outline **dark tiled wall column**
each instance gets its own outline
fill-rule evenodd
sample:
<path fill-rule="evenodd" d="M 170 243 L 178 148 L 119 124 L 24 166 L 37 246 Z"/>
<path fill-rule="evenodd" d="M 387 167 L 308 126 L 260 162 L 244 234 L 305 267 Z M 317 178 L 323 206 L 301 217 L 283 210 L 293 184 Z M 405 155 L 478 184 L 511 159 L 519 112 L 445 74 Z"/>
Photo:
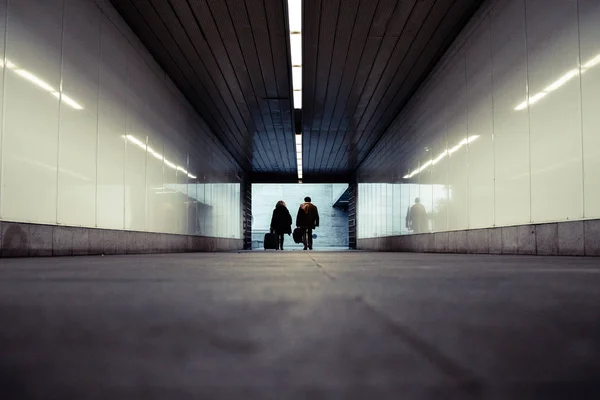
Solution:
<path fill-rule="evenodd" d="M 242 182 L 242 191 L 243 225 L 243 248 L 247 250 L 252 249 L 252 185 L 247 179 Z"/>
<path fill-rule="evenodd" d="M 349 183 L 349 192 L 348 215 L 348 229 L 349 249 L 357 249 L 357 234 L 356 230 L 357 224 L 357 191 L 358 187 L 357 183 Z"/>

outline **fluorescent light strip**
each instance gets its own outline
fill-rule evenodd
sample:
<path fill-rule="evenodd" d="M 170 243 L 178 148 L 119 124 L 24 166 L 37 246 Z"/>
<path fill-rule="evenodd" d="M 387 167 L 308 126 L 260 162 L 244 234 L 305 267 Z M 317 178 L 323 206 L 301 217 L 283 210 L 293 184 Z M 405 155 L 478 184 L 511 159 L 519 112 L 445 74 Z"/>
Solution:
<path fill-rule="evenodd" d="M 600 64 L 600 53 L 582 65 L 580 69 L 573 69 L 567 72 L 549 85 L 541 91 L 535 94 L 516 106 L 513 110 L 518 111 L 523 110 L 537 102 L 552 92 L 558 89 L 574 78 L 579 76 L 587 71 L 588 69 Z"/>
<path fill-rule="evenodd" d="M 411 173 L 404 176 L 403 179 L 409 179 L 427 169 L 430 165 L 435 165 L 448 155 L 452 154 L 457 151 L 464 146 L 470 143 L 479 138 L 479 135 L 472 135 L 462 140 L 456 145 L 450 149 L 444 151 L 434 159 L 428 161 L 417 169 Z"/>
<path fill-rule="evenodd" d="M 301 109 L 302 107 L 302 91 L 300 90 L 294 90 L 293 93 L 293 98 L 294 108 L 297 109 Z"/>
<path fill-rule="evenodd" d="M 302 0 L 288 0 L 288 14 L 290 34 L 290 51 L 292 70 L 293 106 L 296 109 L 302 109 L 302 32 Z"/>
<path fill-rule="evenodd" d="M 301 11 L 302 0 L 288 0 L 289 24 L 290 32 L 301 32 L 302 26 Z"/>
<path fill-rule="evenodd" d="M 300 67 L 295 66 L 293 67 L 292 68 L 292 76 L 293 90 L 296 91 L 301 91 L 302 89 L 302 68 Z"/>
<path fill-rule="evenodd" d="M 127 135 L 122 135 L 125 139 L 151 154 L 156 158 L 164 162 L 164 164 L 171 168 L 176 170 L 182 172 L 192 179 L 196 179 L 197 177 L 186 170 L 182 167 L 175 164 L 165 158 L 160 154 L 150 147 L 135 137 L 129 134 Z"/>
<path fill-rule="evenodd" d="M 302 33 L 290 33 L 290 40 L 291 60 L 292 66 L 302 66 Z"/>
<path fill-rule="evenodd" d="M 298 179 L 301 180 L 303 175 L 302 166 L 303 166 L 302 161 L 302 136 L 301 134 L 297 134 L 296 136 L 295 134 L 296 150 L 297 169 L 298 171 Z"/>
<path fill-rule="evenodd" d="M 290 35 L 290 51 L 292 69 L 293 109 L 302 109 L 302 16 L 302 0 L 288 0 L 288 12 Z M 302 134 L 297 134 L 295 137 L 298 180 L 301 184 L 303 175 L 302 152 Z"/>
<path fill-rule="evenodd" d="M 15 72 L 16 74 L 32 83 L 36 86 L 48 92 L 60 101 L 77 110 L 82 110 L 84 106 L 82 106 L 74 100 L 68 96 L 55 89 L 49 84 L 40 78 L 28 71 L 17 67 L 18 66 L 10 61 L 6 60 L 6 62 L 2 61 L 0 63 L 2 67 L 7 66 L 5 67 Z"/>

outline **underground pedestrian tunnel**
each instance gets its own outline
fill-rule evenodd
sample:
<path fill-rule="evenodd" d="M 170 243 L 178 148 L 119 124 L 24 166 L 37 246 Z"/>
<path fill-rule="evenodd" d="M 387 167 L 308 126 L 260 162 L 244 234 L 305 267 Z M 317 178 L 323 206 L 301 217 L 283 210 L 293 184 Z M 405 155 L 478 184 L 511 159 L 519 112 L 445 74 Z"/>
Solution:
<path fill-rule="evenodd" d="M 1 101 L 0 159 L 0 386 L 8 398 L 89 397 L 136 398 L 437 398 L 593 398 L 600 394 L 600 261 L 600 41 L 600 2 L 587 0 L 0 0 Z M 294 217 L 305 196 L 312 196 L 321 216 L 311 252 L 287 238 L 285 252 L 262 249 L 275 203 L 284 199 Z"/>

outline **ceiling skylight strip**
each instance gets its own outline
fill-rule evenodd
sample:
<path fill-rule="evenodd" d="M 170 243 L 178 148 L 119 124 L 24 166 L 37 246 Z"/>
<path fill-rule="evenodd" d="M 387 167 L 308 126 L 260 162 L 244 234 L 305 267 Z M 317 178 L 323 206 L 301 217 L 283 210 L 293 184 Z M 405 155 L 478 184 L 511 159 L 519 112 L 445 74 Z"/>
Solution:
<path fill-rule="evenodd" d="M 294 109 L 302 109 L 302 16 L 302 0 L 288 0 L 288 10 L 290 42 L 290 51 L 292 71 L 293 105 Z M 301 183 L 303 178 L 302 161 L 302 133 L 295 135 L 296 147 L 296 156 L 298 176 L 299 183 Z"/>

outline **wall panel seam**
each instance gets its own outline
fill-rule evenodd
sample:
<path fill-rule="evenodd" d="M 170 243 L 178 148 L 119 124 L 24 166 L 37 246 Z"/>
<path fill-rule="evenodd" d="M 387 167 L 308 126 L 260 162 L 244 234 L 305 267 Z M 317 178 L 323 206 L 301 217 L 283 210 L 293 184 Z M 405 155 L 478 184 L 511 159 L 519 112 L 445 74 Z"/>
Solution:
<path fill-rule="evenodd" d="M 59 193 L 60 187 L 60 146 L 61 116 L 63 88 L 64 55 L 65 21 L 65 16 L 66 0 L 62 0 L 61 27 L 60 63 L 59 91 L 58 102 L 58 111 L 57 134 L 57 148 L 56 171 L 56 196 L 55 223 L 59 225 L 60 217 L 60 197 Z"/>
<path fill-rule="evenodd" d="M 529 180 L 529 223 L 533 223 L 532 196 L 532 167 L 531 144 L 531 107 L 529 99 L 530 99 L 529 58 L 528 36 L 527 11 L 527 0 L 523 0 L 524 16 L 524 33 L 525 55 L 526 79 L 526 97 L 527 109 L 528 131 L 528 150 Z"/>
<path fill-rule="evenodd" d="M 5 122 L 6 100 L 6 68 L 3 68 L 2 75 L 2 116 L 0 136 L 0 220 L 4 217 L 3 207 L 3 203 L 4 192 L 3 188 L 4 176 L 4 148 Z M 3 50 L 3 65 L 6 66 L 6 58 L 7 44 L 8 28 L 9 0 L 6 0 L 4 27 Z"/>
<path fill-rule="evenodd" d="M 580 145 L 581 153 L 581 162 L 582 174 L 581 178 L 582 190 L 582 217 L 585 218 L 586 214 L 585 180 L 584 140 L 584 123 L 583 100 L 583 81 L 581 65 L 581 25 L 579 4 L 580 0 L 576 0 L 577 15 L 578 49 L 579 84 L 580 104 L 580 124 L 581 146 Z M 584 241 L 585 243 L 585 236 Z"/>
<path fill-rule="evenodd" d="M 98 83 L 97 92 L 96 117 L 96 149 L 95 172 L 95 222 L 94 226 L 98 228 L 98 192 L 99 192 L 98 188 L 99 184 L 98 180 L 99 174 L 100 140 L 100 104 L 101 100 L 100 96 L 101 86 L 102 54 L 103 36 L 103 14 L 101 10 L 98 15 L 99 29 L 98 67 L 97 81 Z"/>

